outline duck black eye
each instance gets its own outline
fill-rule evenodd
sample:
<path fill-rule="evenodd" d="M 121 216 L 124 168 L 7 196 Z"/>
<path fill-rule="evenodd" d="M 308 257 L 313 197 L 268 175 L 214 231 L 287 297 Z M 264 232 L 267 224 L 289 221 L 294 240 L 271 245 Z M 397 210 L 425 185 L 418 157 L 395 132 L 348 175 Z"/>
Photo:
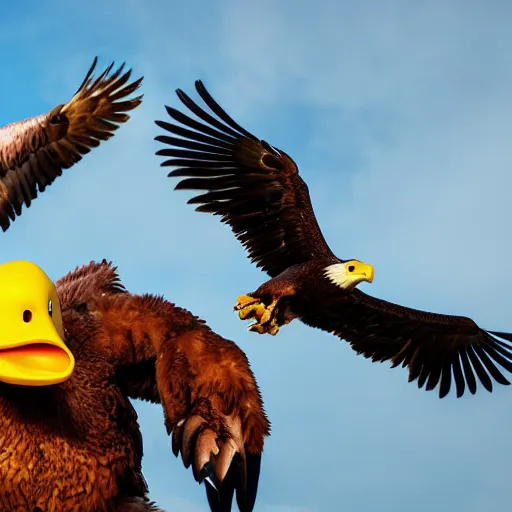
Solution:
<path fill-rule="evenodd" d="M 348 268 L 349 273 L 350 272 L 353 272 L 355 270 L 355 266 L 354 265 L 350 265 Z"/>
<path fill-rule="evenodd" d="M 49 299 L 48 306 L 48 313 L 50 317 L 52 317 L 53 311 L 52 301 L 50 300 Z"/>
<path fill-rule="evenodd" d="M 31 321 L 32 317 L 32 312 L 29 310 L 24 310 L 23 315 L 23 320 L 25 323 L 29 323 Z"/>

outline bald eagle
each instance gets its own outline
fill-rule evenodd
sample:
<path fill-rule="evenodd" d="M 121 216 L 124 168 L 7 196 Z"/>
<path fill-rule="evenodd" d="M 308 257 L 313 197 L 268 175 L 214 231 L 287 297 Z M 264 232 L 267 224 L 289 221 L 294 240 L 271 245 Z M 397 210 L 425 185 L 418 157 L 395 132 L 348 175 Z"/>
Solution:
<path fill-rule="evenodd" d="M 77 91 L 67 103 L 55 106 L 47 113 L 9 124 L 0 128 L 0 227 L 5 232 L 20 213 L 24 204 L 28 209 L 39 192 L 43 192 L 63 171 L 80 161 L 84 155 L 104 141 L 112 137 L 121 124 L 127 122 L 130 117 L 127 113 L 141 104 L 143 95 L 131 98 L 127 97 L 137 90 L 142 82 L 143 77 L 129 83 L 131 70 L 124 72 L 124 63 L 111 74 L 114 64 L 110 64 L 97 78 L 93 79 L 93 73 L 97 63 L 96 57 Z"/>
<path fill-rule="evenodd" d="M 332 333 L 348 342 L 357 353 L 376 362 L 391 361 L 393 367 L 400 365 L 409 369 L 409 382 L 417 380 L 418 387 L 431 390 L 438 386 L 441 399 L 448 394 L 454 380 L 457 397 L 461 397 L 467 388 L 473 395 L 477 389 L 477 376 L 485 390 L 492 391 L 494 381 L 503 385 L 510 384 L 498 367 L 512 372 L 512 334 L 485 331 L 469 318 L 431 313 L 401 306 L 372 297 L 355 288 L 361 281 L 373 281 L 373 267 L 356 259 L 344 260 L 335 256 L 323 236 L 313 211 L 307 185 L 300 176 L 297 165 L 288 154 L 258 138 L 235 122 L 211 96 L 201 81 L 195 81 L 196 90 L 206 106 L 202 108 L 180 89 L 176 91 L 179 99 L 195 118 L 167 105 L 167 112 L 174 122 L 155 121 L 166 133 L 155 138 L 165 146 L 156 153 L 165 158 L 161 166 L 177 167 L 167 175 L 182 178 L 174 188 L 203 191 L 187 202 L 198 205 L 195 210 L 220 216 L 247 250 L 250 259 L 272 278 L 253 292 L 239 297 L 235 307 L 242 319 L 255 318 L 249 330 L 275 335 L 281 327 L 297 317 L 308 325 Z"/>

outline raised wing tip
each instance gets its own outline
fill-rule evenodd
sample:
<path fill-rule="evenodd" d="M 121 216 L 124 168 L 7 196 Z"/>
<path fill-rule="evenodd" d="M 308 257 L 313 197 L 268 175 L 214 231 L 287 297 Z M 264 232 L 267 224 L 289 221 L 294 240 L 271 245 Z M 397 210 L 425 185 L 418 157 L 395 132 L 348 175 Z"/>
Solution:
<path fill-rule="evenodd" d="M 191 101 L 189 97 L 183 90 L 178 88 L 177 90 L 176 88 L 176 93 L 181 102 L 187 105 L 187 100 Z"/>
<path fill-rule="evenodd" d="M 98 56 L 95 56 L 92 63 L 87 72 L 85 77 L 75 93 L 76 94 L 78 94 L 89 82 L 96 66 L 98 61 Z"/>
<path fill-rule="evenodd" d="M 130 101 L 137 104 L 137 105 L 141 104 L 144 97 L 144 94 L 141 94 L 129 100 Z"/>

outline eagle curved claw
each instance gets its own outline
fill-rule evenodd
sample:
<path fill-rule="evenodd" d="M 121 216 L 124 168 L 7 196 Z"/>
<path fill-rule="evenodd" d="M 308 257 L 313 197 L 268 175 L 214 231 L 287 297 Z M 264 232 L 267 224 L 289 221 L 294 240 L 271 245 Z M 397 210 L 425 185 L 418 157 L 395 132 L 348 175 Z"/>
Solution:
<path fill-rule="evenodd" d="M 212 464 L 209 462 L 203 466 L 198 478 L 198 482 L 200 485 L 203 481 L 207 484 L 209 484 L 218 494 L 219 490 L 213 481 L 214 477 L 214 473 Z"/>
<path fill-rule="evenodd" d="M 171 340 L 160 348 L 157 364 L 157 374 L 159 378 L 159 392 L 164 408 L 166 429 L 172 440 L 172 451 L 177 458 L 181 453 L 184 466 L 191 469 L 195 480 L 199 483 L 203 483 L 211 512 L 230 512 L 235 495 L 240 512 L 252 512 L 256 498 L 265 436 L 270 433 L 270 424 L 265 414 L 259 389 L 243 352 L 235 343 L 223 338 L 211 331 L 202 328 L 189 331 Z"/>
<path fill-rule="evenodd" d="M 278 299 L 273 300 L 269 305 L 265 305 L 260 299 L 249 295 L 242 295 L 237 298 L 237 302 L 234 307 L 234 311 L 238 311 L 238 315 L 241 320 L 255 319 L 256 321 L 249 326 L 247 330 L 256 332 L 260 334 L 266 334 L 275 335 L 280 331 L 274 313 L 278 300 Z"/>
<path fill-rule="evenodd" d="M 217 434 L 214 430 L 200 414 L 193 414 L 184 420 L 186 421 L 181 420 L 176 426 L 172 434 L 172 449 L 176 457 L 181 452 L 182 461 L 186 469 L 192 465 L 194 477 L 200 484 L 205 477 L 210 475 L 206 468 L 214 456 L 218 454 L 220 450 L 217 444 Z M 221 473 L 220 480 L 224 477 Z"/>
<path fill-rule="evenodd" d="M 279 331 L 279 327 L 274 319 L 270 322 L 265 324 L 255 323 L 251 324 L 248 328 L 249 331 L 256 332 L 259 334 L 269 334 L 275 336 Z"/>
<path fill-rule="evenodd" d="M 204 482 L 210 507 L 213 512 L 220 512 L 230 510 L 233 497 L 235 490 L 240 510 L 244 512 L 251 512 L 255 502 L 261 454 L 253 454 L 247 451 L 245 439 L 248 433 L 242 426 L 240 418 L 233 416 L 219 416 L 206 414 L 205 410 L 198 406 L 192 410 L 189 416 L 178 421 L 172 432 L 172 452 L 178 457 L 180 453 L 185 467 L 191 466 L 195 480 L 200 484 Z"/>

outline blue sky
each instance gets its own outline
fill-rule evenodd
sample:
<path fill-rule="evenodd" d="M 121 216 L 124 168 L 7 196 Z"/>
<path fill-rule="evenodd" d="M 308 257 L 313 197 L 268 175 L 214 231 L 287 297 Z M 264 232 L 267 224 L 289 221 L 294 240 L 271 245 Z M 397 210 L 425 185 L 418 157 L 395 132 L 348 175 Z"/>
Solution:
<path fill-rule="evenodd" d="M 114 261 L 130 291 L 159 293 L 207 320 L 218 333 L 239 343 L 252 362 L 274 430 L 267 442 L 256 510 L 263 512 L 387 512 L 502 511 L 510 504 L 509 458 L 512 451 L 512 388 L 498 387 L 494 393 L 442 399 L 407 382 L 407 371 L 361 359 L 344 342 L 294 321 L 275 337 L 251 334 L 231 310 L 237 295 L 254 290 L 267 276 L 252 266 L 227 227 L 185 204 L 190 194 L 172 191 L 174 184 L 158 164 L 155 119 L 165 117 L 164 104 L 179 105 L 173 90 L 180 87 L 193 94 L 193 81 L 200 77 L 213 95 L 244 127 L 294 156 L 308 184 L 319 222 L 328 241 L 339 257 L 360 259 L 376 266 L 375 281 L 361 288 L 374 295 L 414 307 L 469 316 L 488 329 L 512 331 L 510 256 L 512 252 L 510 193 L 512 182 L 512 71 L 511 4 L 503 1 L 361 2 L 298 0 L 147 1 L 123 0 L 77 2 L 20 0 L 1 9 L 0 40 L 3 44 L 0 125 L 44 112 L 70 98 L 97 53 L 101 64 L 123 60 L 144 76 L 145 101 L 114 139 L 93 152 L 47 190 L 2 237 L 2 261 L 20 258 L 36 261 L 55 279 L 75 266 L 105 257 Z M 164 509 L 188 512 L 207 510 L 203 491 L 171 452 L 159 406 L 136 403 L 145 442 L 144 469 L 153 497 Z"/>

